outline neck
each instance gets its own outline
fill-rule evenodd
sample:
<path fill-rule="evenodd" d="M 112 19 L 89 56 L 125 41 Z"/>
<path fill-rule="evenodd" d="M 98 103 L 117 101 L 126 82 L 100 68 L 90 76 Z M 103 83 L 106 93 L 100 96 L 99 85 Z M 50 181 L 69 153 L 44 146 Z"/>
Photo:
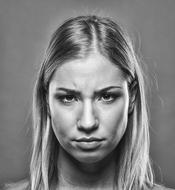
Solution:
<path fill-rule="evenodd" d="M 97 163 L 83 163 L 79 162 L 73 158 L 66 152 L 60 147 L 58 162 L 59 180 L 59 186 L 70 187 L 75 187 L 85 188 L 102 189 L 106 187 L 110 188 L 110 186 L 112 190 L 115 174 L 116 166 L 114 157 L 114 153 L 111 153 L 108 157 Z"/>

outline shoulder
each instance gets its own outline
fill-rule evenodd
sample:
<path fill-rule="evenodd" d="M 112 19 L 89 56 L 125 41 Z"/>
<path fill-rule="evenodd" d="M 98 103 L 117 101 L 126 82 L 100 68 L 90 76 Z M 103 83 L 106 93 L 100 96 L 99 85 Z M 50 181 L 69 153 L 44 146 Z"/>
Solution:
<path fill-rule="evenodd" d="M 27 190 L 29 185 L 29 181 L 25 179 L 26 180 L 17 181 L 19 182 L 8 183 L 3 186 L 2 190 Z"/>
<path fill-rule="evenodd" d="M 175 189 L 165 187 L 161 185 L 155 185 L 153 189 L 151 190 L 175 190 Z"/>

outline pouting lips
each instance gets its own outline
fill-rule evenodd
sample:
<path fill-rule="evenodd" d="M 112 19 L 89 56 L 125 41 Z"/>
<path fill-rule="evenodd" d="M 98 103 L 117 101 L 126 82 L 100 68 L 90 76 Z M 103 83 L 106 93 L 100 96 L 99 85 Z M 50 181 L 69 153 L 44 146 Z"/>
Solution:
<path fill-rule="evenodd" d="M 81 138 L 75 139 L 75 141 L 80 142 L 90 142 L 97 141 L 98 142 L 104 140 L 103 138 L 89 137 L 85 137 Z"/>

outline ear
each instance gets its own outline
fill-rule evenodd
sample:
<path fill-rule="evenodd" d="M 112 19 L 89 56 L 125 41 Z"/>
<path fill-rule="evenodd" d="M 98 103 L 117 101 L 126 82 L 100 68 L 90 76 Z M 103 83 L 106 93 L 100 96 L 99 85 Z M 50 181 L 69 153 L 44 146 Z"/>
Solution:
<path fill-rule="evenodd" d="M 132 81 L 132 82 L 129 86 L 129 106 L 128 113 L 131 114 L 134 108 L 136 100 L 138 88 L 138 84 L 136 80 Z"/>

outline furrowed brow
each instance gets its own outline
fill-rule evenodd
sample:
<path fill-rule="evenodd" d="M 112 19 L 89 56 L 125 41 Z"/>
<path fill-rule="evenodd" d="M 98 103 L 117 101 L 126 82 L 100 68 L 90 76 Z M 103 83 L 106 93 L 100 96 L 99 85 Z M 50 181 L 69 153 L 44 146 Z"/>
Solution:
<path fill-rule="evenodd" d="M 70 89 L 62 87 L 56 88 L 57 91 L 63 91 L 71 94 L 80 95 L 81 94 L 80 91 L 74 90 L 75 89 Z"/>
<path fill-rule="evenodd" d="M 65 87 L 60 87 L 55 90 L 59 91 L 63 91 L 71 94 L 79 95 L 80 97 L 81 93 L 82 92 L 73 89 L 63 88 Z M 110 86 L 103 88 L 95 91 L 95 94 L 98 94 L 103 93 L 108 91 L 109 90 L 114 89 L 118 88 L 116 89 L 120 89 L 123 87 L 119 86 Z"/>
<path fill-rule="evenodd" d="M 116 89 L 122 89 L 122 87 L 120 86 L 110 86 L 108 87 L 107 87 L 100 89 L 96 91 L 95 90 L 95 94 L 99 94 L 107 92 L 109 90 L 118 88 Z"/>

